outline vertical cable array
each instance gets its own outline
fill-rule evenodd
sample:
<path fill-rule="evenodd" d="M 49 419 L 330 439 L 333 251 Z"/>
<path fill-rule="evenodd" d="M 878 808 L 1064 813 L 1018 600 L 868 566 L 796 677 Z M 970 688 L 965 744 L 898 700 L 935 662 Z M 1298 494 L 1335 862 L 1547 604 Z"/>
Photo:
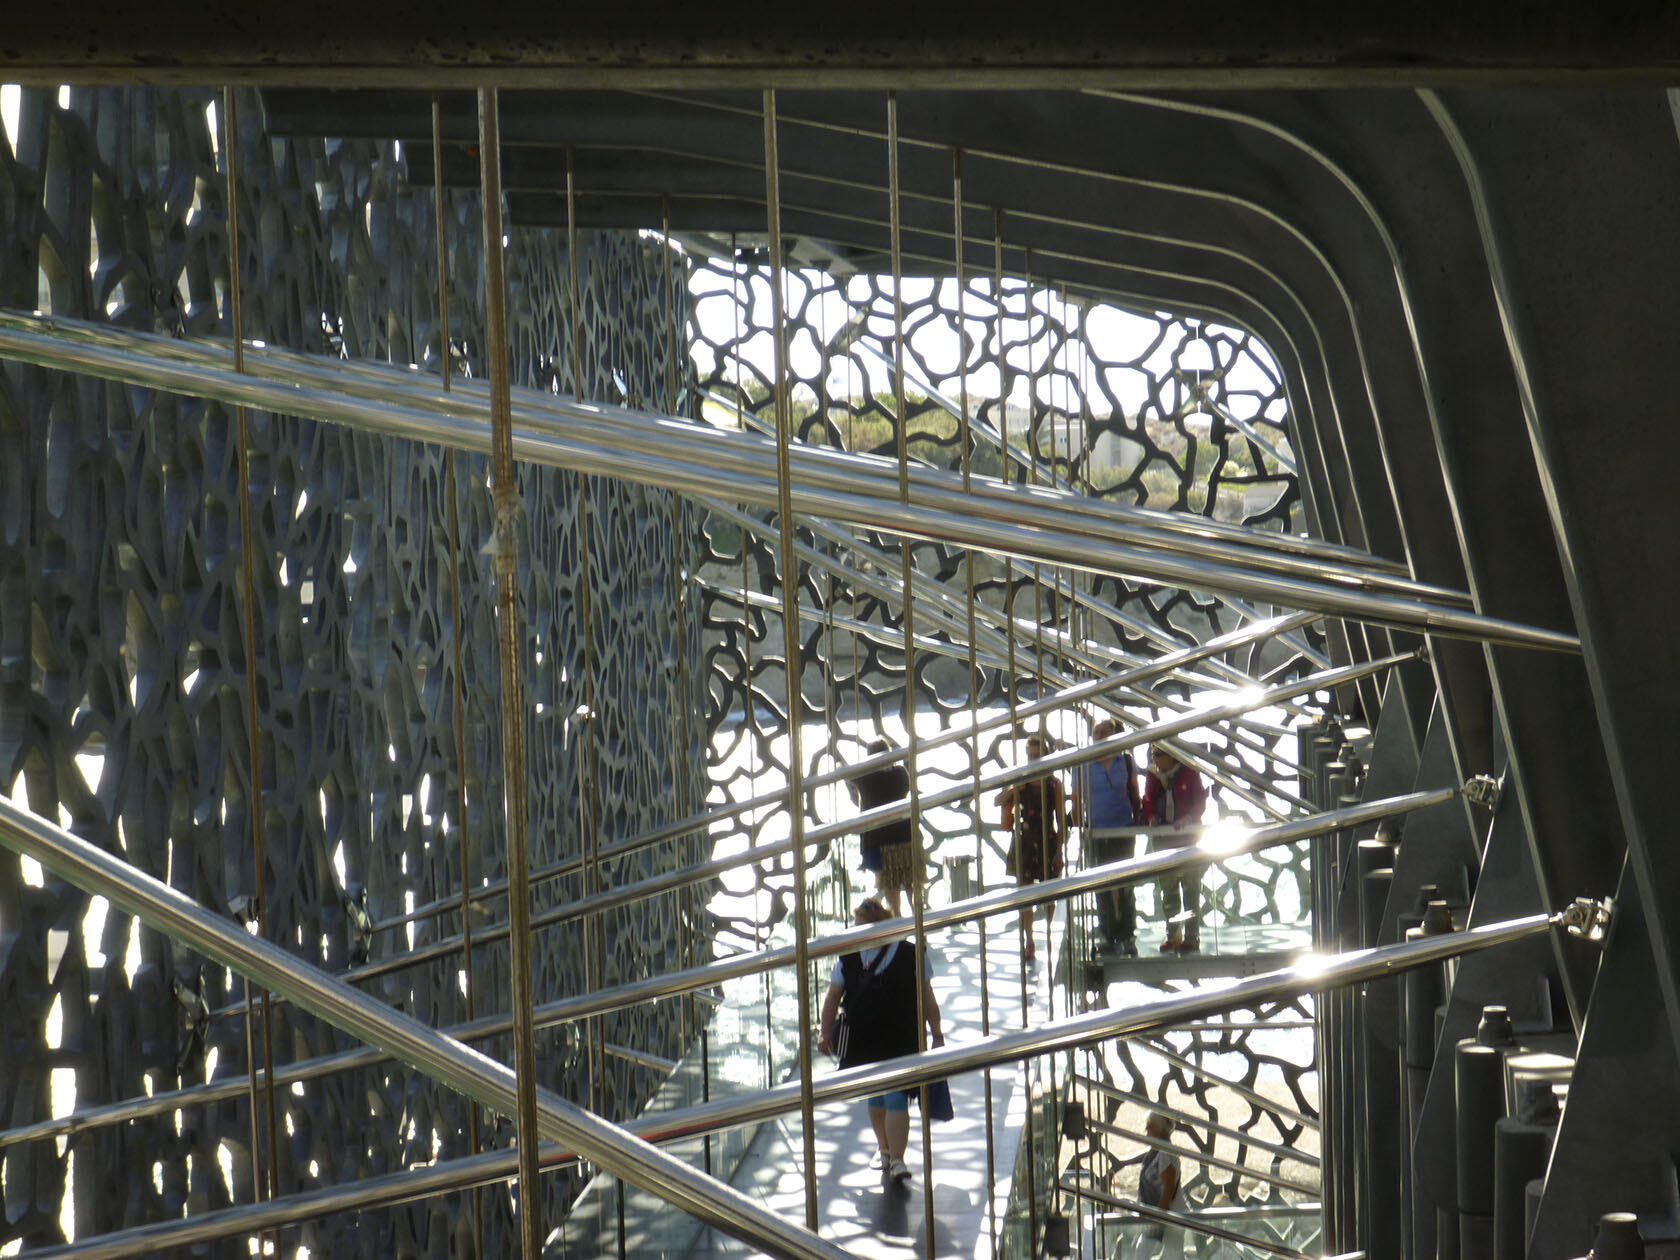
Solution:
<path fill-rule="evenodd" d="M 510 971 L 516 1078 L 516 1138 L 519 1160 L 519 1222 L 524 1260 L 539 1260 L 542 1253 L 542 1214 L 538 1156 L 538 1128 L 531 953 L 531 933 L 522 668 L 521 612 L 518 585 L 518 501 L 511 433 L 511 367 L 506 318 L 497 89 L 480 88 L 478 95 L 487 350 L 490 384 L 493 453 L 494 551 L 497 591 L 506 828 L 509 873 Z"/>
<path fill-rule="evenodd" d="M 250 831 L 254 876 L 251 921 L 259 937 L 266 929 L 266 861 L 264 837 L 265 809 L 256 652 L 256 607 L 247 408 L 235 407 L 240 539 L 241 543 L 240 594 L 246 677 L 246 711 L 250 781 Z M 273 1036 L 268 992 L 259 986 L 254 993 L 246 981 L 245 1028 L 247 1062 L 250 1066 L 253 1189 L 258 1198 L 278 1196 L 278 1146 L 275 1125 Z M 225 162 L 229 300 L 235 372 L 244 372 L 244 351 L 237 174 L 238 147 L 236 101 L 231 85 L 222 89 L 222 151 Z M 259 1104 L 252 1019 L 253 1004 L 260 1013 L 263 1087 Z M 266 1179 L 261 1173 L 257 1153 L 260 1147 L 266 1154 Z M 262 1114 L 265 1140 L 259 1142 L 258 1113 Z"/>
<path fill-rule="evenodd" d="M 463 996 L 467 1021 L 475 1019 L 471 897 L 471 848 L 467 814 L 467 771 L 464 657 L 462 644 L 461 575 L 459 556 L 459 517 L 455 449 L 445 449 L 445 474 L 449 540 L 449 566 L 451 589 L 452 697 L 456 773 L 455 794 L 456 826 L 461 882 Z M 441 102 L 434 92 L 431 103 L 441 385 L 446 394 L 451 388 L 452 368 L 444 188 L 442 174 Z M 482 1200 L 479 1187 L 471 1189 L 474 1256 L 482 1254 L 483 1240 Z M 473 1156 L 481 1151 L 479 1108 L 467 1099 L 469 1148 Z"/>
<path fill-rule="evenodd" d="M 795 928 L 803 1145 L 807 1228 L 815 1232 L 818 1226 L 813 1109 L 812 1014 L 804 811 L 802 741 L 803 699 L 801 649 L 799 635 L 797 558 L 795 554 L 790 462 L 791 420 L 787 390 L 787 342 L 782 288 L 783 268 L 775 90 L 766 88 L 763 97 L 765 174 L 768 217 L 774 359 L 773 387 L 776 424 L 781 594 L 789 740 L 788 767 L 789 824 L 795 880 L 794 924 Z"/>

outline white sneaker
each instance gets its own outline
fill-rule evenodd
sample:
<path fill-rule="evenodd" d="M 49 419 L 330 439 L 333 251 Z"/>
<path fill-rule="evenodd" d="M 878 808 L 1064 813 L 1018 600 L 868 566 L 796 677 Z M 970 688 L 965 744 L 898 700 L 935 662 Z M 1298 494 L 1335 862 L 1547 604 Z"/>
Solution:
<path fill-rule="evenodd" d="M 878 1148 L 872 1157 L 869 1166 L 874 1169 L 884 1169 L 889 1156 L 884 1148 Z"/>
<path fill-rule="evenodd" d="M 908 1184 L 912 1178 L 911 1171 L 904 1161 L 889 1156 L 884 1167 L 884 1179 L 902 1185 Z"/>

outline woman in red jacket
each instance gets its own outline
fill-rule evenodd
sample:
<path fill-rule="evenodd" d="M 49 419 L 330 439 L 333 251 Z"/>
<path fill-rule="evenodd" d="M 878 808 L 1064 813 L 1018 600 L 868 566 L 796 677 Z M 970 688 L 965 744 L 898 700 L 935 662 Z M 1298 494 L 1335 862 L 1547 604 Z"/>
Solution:
<path fill-rule="evenodd" d="M 1182 834 L 1152 837 L 1151 849 L 1187 846 L 1197 841 L 1191 829 L 1199 828 L 1209 795 L 1200 775 L 1161 746 L 1153 746 L 1142 795 L 1142 821 L 1145 825 L 1174 826 L 1184 829 Z M 1166 923 L 1166 936 L 1160 947 L 1162 952 L 1194 953 L 1199 951 L 1202 868 L 1196 867 L 1163 879 L 1158 885 L 1162 913 Z"/>

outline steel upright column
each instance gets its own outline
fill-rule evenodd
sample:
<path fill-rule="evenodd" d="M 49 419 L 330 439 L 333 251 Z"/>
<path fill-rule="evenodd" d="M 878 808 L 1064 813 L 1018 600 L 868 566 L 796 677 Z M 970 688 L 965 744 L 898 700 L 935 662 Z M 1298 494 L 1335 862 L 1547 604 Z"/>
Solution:
<path fill-rule="evenodd" d="M 776 419 L 782 613 L 789 742 L 788 787 L 789 827 L 795 879 L 794 917 L 799 1028 L 803 1148 L 807 1227 L 814 1232 L 818 1227 L 813 1107 L 812 1010 L 809 959 L 806 946 L 809 935 L 806 867 L 802 746 L 803 674 L 799 635 L 797 561 L 795 554 L 790 450 L 792 436 L 786 382 L 787 347 L 782 288 L 783 270 L 775 91 L 767 88 L 763 96 L 765 169 L 768 216 L 774 357 L 773 393 Z"/>
<path fill-rule="evenodd" d="M 916 989 L 915 1000 L 918 1046 L 925 1051 L 928 1045 L 925 1004 L 927 938 L 925 929 L 923 888 L 926 883 L 926 866 L 920 823 L 920 797 L 917 753 L 913 542 L 901 534 L 899 541 L 902 590 L 901 602 L 904 649 L 904 723 L 906 731 L 906 764 L 909 786 L 912 871 L 909 892 L 915 927 L 916 953 Z M 908 420 L 905 390 L 898 131 L 898 101 L 896 92 L 887 92 L 889 237 L 893 286 L 893 374 L 900 504 L 909 506 Z M 928 1260 L 936 1256 L 932 1157 L 928 1089 L 925 1085 L 920 1088 L 920 1113 L 923 1163 L 924 1241 Z"/>
<path fill-rule="evenodd" d="M 973 789 L 971 807 L 975 836 L 976 889 L 985 892 L 984 866 L 986 851 L 983 822 L 983 802 L 980 787 L 980 724 L 978 700 L 980 681 L 976 655 L 976 590 L 973 548 L 964 550 L 966 634 L 970 723 L 972 734 L 968 741 Z M 957 336 L 959 351 L 959 443 L 964 491 L 971 490 L 974 439 L 970 422 L 967 363 L 963 217 L 962 150 L 953 150 L 954 273 L 957 293 Z M 993 1111 L 994 1101 L 992 1073 L 988 1068 L 983 1075 L 986 1147 L 986 1217 L 994 1256 L 999 1246 L 995 1193 L 996 1171 L 996 1138 Z M 988 972 L 988 931 L 984 922 L 977 924 L 982 1036 L 991 1035 Z"/>
<path fill-rule="evenodd" d="M 509 876 L 511 1006 L 513 1011 L 516 1088 L 516 1139 L 519 1155 L 519 1220 L 524 1260 L 541 1260 L 543 1236 L 539 1165 L 532 979 L 522 661 L 523 636 L 518 584 L 518 501 L 511 429 L 511 369 L 506 321 L 497 89 L 480 88 L 478 98 L 487 347 L 493 433 L 492 479 L 495 515 L 493 552 L 496 570 L 504 769 L 504 804 Z"/>
<path fill-rule="evenodd" d="M 581 739 L 583 750 L 579 817 L 582 840 L 585 896 L 599 892 L 599 805 L 597 797 L 596 706 L 592 592 L 593 570 L 589 540 L 592 527 L 588 477 L 579 471 L 574 476 L 578 541 L 577 601 L 584 705 Z M 566 190 L 571 361 L 575 399 L 582 403 L 584 392 L 582 360 L 582 305 L 579 279 L 574 152 L 568 146 Z M 588 1090 L 591 1105 L 599 1112 L 604 1084 L 604 1029 L 602 1021 L 592 1021 L 585 1032 Z M 603 985 L 601 930 L 599 916 L 589 916 L 582 926 L 585 982 L 596 990 Z"/>
<path fill-rule="evenodd" d="M 464 654 L 462 649 L 461 572 L 459 553 L 459 517 L 455 449 L 445 448 L 445 466 L 451 595 L 452 679 L 451 697 L 454 725 L 456 837 L 461 871 L 461 896 L 463 1000 L 468 1021 L 474 1020 L 472 924 L 471 850 L 467 811 L 467 752 L 465 706 Z M 446 394 L 451 389 L 452 363 L 448 301 L 449 297 L 444 193 L 442 177 L 441 104 L 434 92 L 431 109 L 438 294 L 438 318 L 441 384 Z M 483 1253 L 482 1201 L 478 1186 L 471 1190 L 474 1255 Z M 477 1155 L 481 1149 L 479 1107 L 468 1099 L 468 1138 L 471 1155 Z"/>
<path fill-rule="evenodd" d="M 246 679 L 246 717 L 248 734 L 250 831 L 254 877 L 251 913 L 259 936 L 267 929 L 266 920 L 263 763 L 256 665 L 256 616 L 249 446 L 246 407 L 235 406 L 241 555 L 240 594 Z M 273 1198 L 278 1194 L 278 1144 L 275 1131 L 274 1066 L 272 1024 L 267 991 L 259 987 L 253 996 L 251 986 L 246 982 L 247 1013 L 245 1019 L 248 1064 L 253 1057 L 251 1009 L 260 1012 L 264 1088 L 259 1109 L 255 1071 L 251 1072 L 251 1106 L 253 1193 Z M 237 158 L 239 153 L 236 104 L 233 88 L 225 87 L 222 94 L 222 148 L 226 171 L 226 219 L 229 253 L 229 298 L 235 372 L 244 371 L 243 310 L 239 251 Z M 258 1116 L 260 1109 L 265 1126 L 266 1180 L 258 1172 Z"/>

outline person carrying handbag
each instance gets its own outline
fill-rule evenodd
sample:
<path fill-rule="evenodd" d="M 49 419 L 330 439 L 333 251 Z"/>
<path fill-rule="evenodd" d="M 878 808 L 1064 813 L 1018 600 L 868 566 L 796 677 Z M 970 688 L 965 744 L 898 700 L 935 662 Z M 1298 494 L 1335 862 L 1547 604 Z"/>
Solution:
<path fill-rule="evenodd" d="M 913 940 L 902 939 L 842 956 L 836 961 L 821 1013 L 818 1047 L 823 1054 L 838 1054 L 841 1069 L 919 1052 L 916 997 L 917 949 Z M 904 1158 L 908 1140 L 910 1091 L 895 1090 L 866 1099 L 867 1114 L 878 1144 L 874 1164 L 881 1169 L 883 1186 L 905 1185 L 912 1177 Z M 940 1011 L 931 986 L 923 975 L 922 1006 L 932 1048 L 944 1045 Z M 868 897 L 858 904 L 853 921 L 859 926 L 885 921 L 891 916 L 878 898 Z M 836 1048 L 843 1010 L 845 1046 Z"/>

